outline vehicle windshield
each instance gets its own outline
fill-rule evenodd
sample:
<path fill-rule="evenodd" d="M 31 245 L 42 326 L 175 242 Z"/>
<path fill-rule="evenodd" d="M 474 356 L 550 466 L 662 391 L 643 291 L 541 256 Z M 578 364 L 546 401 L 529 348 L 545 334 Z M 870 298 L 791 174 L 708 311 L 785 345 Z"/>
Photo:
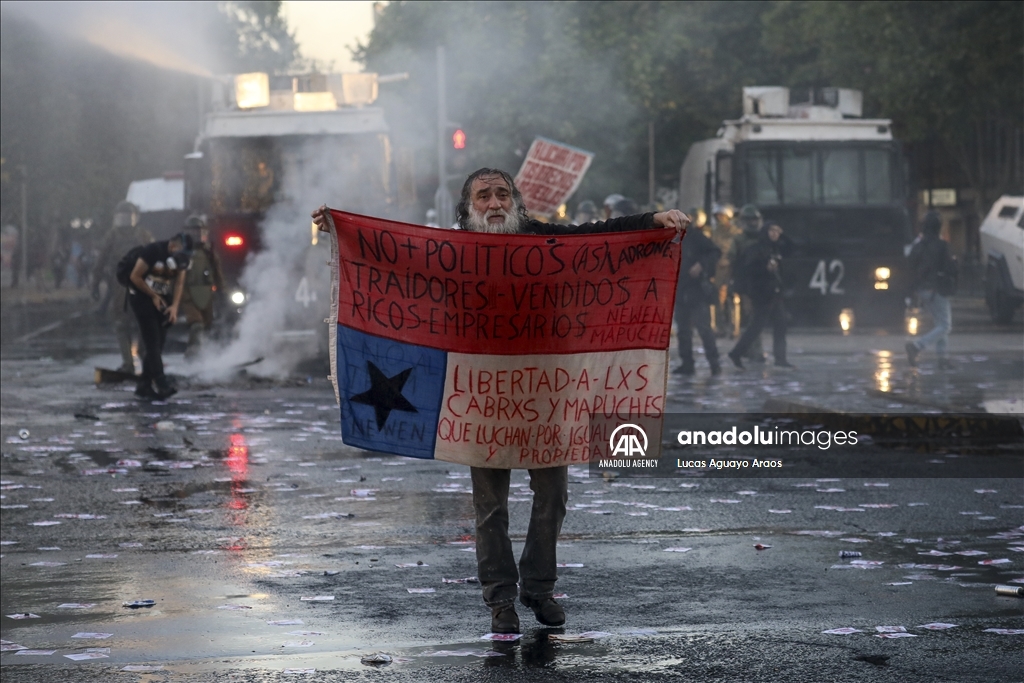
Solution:
<path fill-rule="evenodd" d="M 887 146 L 846 144 L 842 145 L 809 145 L 763 146 L 746 150 L 740 171 L 747 201 L 760 206 L 789 205 L 872 205 L 889 204 L 901 201 L 902 193 L 895 168 L 894 152 Z"/>
<path fill-rule="evenodd" d="M 860 206 L 854 207 L 802 207 L 777 205 L 762 207 L 765 220 L 778 222 L 795 245 L 799 254 L 812 255 L 821 250 L 830 253 L 841 253 L 849 255 L 871 253 L 893 249 L 900 249 L 912 239 L 909 217 L 904 208 L 895 206 L 877 207 Z"/>

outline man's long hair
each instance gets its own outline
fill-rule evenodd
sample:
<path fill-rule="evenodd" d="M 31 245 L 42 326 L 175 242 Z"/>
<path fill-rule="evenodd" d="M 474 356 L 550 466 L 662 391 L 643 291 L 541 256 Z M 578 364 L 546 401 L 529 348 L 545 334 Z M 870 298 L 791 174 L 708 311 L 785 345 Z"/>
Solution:
<path fill-rule="evenodd" d="M 516 186 L 512 177 L 506 172 L 500 169 L 482 168 L 475 171 L 468 176 L 462 189 L 460 200 L 456 208 L 456 220 L 461 228 L 467 229 L 472 202 L 471 191 L 473 181 L 480 177 L 496 175 L 502 177 L 510 188 L 513 204 L 512 211 L 519 216 L 521 221 L 526 221 L 529 217 L 521 194 Z"/>

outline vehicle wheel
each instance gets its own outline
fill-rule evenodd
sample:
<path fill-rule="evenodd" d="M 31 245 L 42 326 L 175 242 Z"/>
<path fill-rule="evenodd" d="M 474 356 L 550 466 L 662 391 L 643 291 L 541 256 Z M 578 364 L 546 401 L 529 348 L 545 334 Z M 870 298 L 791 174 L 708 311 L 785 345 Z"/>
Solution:
<path fill-rule="evenodd" d="M 986 272 L 985 289 L 985 300 L 993 322 L 1000 324 L 1009 324 L 1012 320 L 1016 307 L 1015 303 L 1002 289 L 998 284 L 1000 274 L 995 266 L 989 265 Z"/>

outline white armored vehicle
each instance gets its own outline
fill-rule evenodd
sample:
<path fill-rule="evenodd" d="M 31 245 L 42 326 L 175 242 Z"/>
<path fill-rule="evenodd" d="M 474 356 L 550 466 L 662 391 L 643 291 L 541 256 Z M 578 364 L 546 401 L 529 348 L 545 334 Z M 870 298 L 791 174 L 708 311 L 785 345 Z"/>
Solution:
<path fill-rule="evenodd" d="M 788 308 L 798 323 L 831 324 L 852 319 L 871 325 L 899 325 L 903 318 L 906 281 L 902 247 L 911 240 L 911 224 L 906 205 L 907 196 L 906 167 L 898 142 L 893 139 L 890 119 L 863 119 L 861 91 L 835 88 L 817 89 L 798 99 L 785 87 L 744 87 L 742 118 L 725 121 L 715 138 L 693 144 L 682 166 L 679 206 L 711 208 L 711 204 L 757 205 L 766 222 L 777 222 L 794 242 L 795 252 L 788 260 L 786 290 Z"/>
<path fill-rule="evenodd" d="M 1024 197 L 1006 195 L 996 201 L 979 229 L 982 253 L 986 259 L 985 280 L 985 299 L 993 320 L 998 323 L 1005 324 L 1011 321 L 1015 312 L 1024 302 Z"/>

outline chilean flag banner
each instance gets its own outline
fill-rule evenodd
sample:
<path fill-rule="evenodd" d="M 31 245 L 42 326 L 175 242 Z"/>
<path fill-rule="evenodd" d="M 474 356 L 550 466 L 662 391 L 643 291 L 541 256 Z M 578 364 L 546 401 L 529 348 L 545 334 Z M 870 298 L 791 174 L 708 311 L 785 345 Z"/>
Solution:
<path fill-rule="evenodd" d="M 681 247 L 673 231 L 663 230 L 575 235 L 507 235 L 430 228 L 331 210 L 332 278 L 331 365 L 344 443 L 364 449 L 481 467 L 532 468 L 583 464 L 612 453 L 608 430 L 597 423 L 650 421 L 664 414 L 671 324 Z M 652 458 L 660 451 L 660 430 L 645 453 Z"/>

